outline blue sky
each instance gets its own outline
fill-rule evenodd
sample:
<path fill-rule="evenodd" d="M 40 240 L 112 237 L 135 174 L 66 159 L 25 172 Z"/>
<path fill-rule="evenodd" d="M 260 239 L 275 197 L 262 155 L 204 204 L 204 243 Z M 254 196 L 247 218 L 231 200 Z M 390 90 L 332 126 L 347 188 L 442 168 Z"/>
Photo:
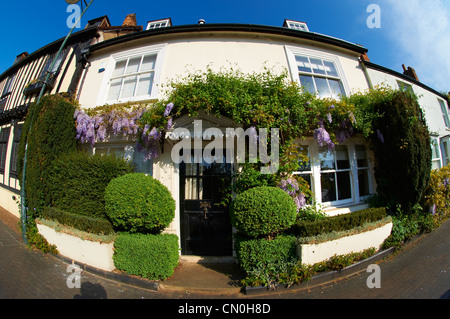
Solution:
<path fill-rule="evenodd" d="M 136 13 L 139 25 L 145 25 L 147 21 L 170 17 L 174 25 L 192 24 L 203 18 L 208 23 L 241 23 L 282 26 L 284 19 L 306 21 L 310 30 L 360 44 L 368 48 L 371 61 L 397 71 L 402 71 L 402 64 L 415 68 L 420 80 L 439 91 L 450 92 L 450 0 L 318 0 L 314 1 L 294 0 L 199 0 L 179 1 L 95 0 L 82 20 L 82 28 L 86 25 L 87 21 L 100 16 L 107 15 L 113 25 L 121 25 L 126 15 L 130 13 Z M 66 21 L 70 13 L 66 13 L 67 3 L 63 0 L 27 1 L 7 1 L 3 3 L 0 15 L 0 25 L 2 32 L 2 50 L 0 50 L 0 74 L 10 67 L 18 53 L 25 51 L 30 53 L 51 42 L 66 35 L 69 30 Z M 381 28 L 369 28 L 366 22 L 371 13 L 366 10 L 371 3 L 380 7 Z"/>

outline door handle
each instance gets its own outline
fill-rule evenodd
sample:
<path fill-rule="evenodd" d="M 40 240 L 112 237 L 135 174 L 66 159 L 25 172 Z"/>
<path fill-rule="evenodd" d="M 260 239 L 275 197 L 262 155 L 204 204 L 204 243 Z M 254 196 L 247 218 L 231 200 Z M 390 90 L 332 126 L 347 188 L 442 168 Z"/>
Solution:
<path fill-rule="evenodd" d="M 202 202 L 204 201 L 200 202 L 200 208 L 203 208 L 204 213 L 204 217 L 202 217 L 206 220 L 207 219 L 208 209 L 209 208 L 211 208 L 211 203 L 209 202 Z"/>

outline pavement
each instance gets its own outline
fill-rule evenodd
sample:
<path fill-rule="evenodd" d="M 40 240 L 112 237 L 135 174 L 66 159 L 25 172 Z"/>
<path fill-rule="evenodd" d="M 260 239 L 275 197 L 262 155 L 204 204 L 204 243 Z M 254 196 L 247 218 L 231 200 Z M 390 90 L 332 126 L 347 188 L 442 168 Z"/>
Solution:
<path fill-rule="evenodd" d="M 158 283 L 116 272 L 103 272 L 95 269 L 83 268 L 80 289 L 69 289 L 67 285 L 69 260 L 42 253 L 23 244 L 17 218 L 5 210 L 0 208 L 0 299 L 26 298 L 31 299 L 120 299 L 212 299 L 279 298 L 277 299 L 342 298 L 450 298 L 450 247 L 449 243 L 450 219 L 438 231 L 423 236 L 399 254 L 393 254 L 389 251 L 342 272 L 333 272 L 322 274 L 299 286 L 288 289 L 281 288 L 269 293 L 266 289 L 251 289 L 243 293 L 242 288 L 239 284 L 242 274 L 237 264 L 233 263 L 192 262 L 182 259 L 173 276 L 165 281 Z M 383 283 L 383 289 L 367 289 L 366 280 L 368 275 L 365 271 L 368 263 L 381 263 Z"/>

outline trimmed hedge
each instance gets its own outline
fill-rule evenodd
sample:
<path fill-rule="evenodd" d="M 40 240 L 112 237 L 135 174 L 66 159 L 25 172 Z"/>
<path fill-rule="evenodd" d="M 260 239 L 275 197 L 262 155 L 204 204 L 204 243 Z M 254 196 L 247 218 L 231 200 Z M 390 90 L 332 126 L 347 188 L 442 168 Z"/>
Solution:
<path fill-rule="evenodd" d="M 290 196 L 284 191 L 277 187 L 271 187 L 264 186 L 260 187 L 255 187 L 244 192 L 238 195 L 232 204 L 231 217 L 234 227 L 245 234 L 251 237 L 266 236 L 275 234 L 289 227 L 294 223 L 297 213 L 297 209 L 296 205 Z"/>
<path fill-rule="evenodd" d="M 175 201 L 172 197 L 168 189 L 161 183 L 155 179 L 143 173 L 130 173 L 112 180 L 105 189 L 105 204 L 106 212 L 115 227 L 121 230 L 146 233 L 150 232 L 157 233 L 161 231 L 171 223 L 175 216 Z"/>
<path fill-rule="evenodd" d="M 249 272 L 259 267 L 264 267 L 270 264 L 276 263 L 280 263 L 280 264 L 292 261 L 298 259 L 296 252 L 296 240 L 295 236 L 281 235 L 274 239 L 269 240 L 264 238 L 258 239 L 249 239 L 238 235 L 236 238 L 235 247 L 238 259 L 241 267 L 244 271 Z"/>
<path fill-rule="evenodd" d="M 20 185 L 26 189 L 26 205 L 29 209 L 29 214 L 40 213 L 41 209 L 49 204 L 49 198 L 51 182 L 48 179 L 53 170 L 52 164 L 53 160 L 70 151 L 75 151 L 77 146 L 76 139 L 76 135 L 75 122 L 73 118 L 73 114 L 76 108 L 76 102 L 65 98 L 58 94 L 44 96 L 39 104 L 32 103 L 28 111 L 22 131 L 17 158 L 17 166 L 20 184 L 22 180 L 25 150 L 28 141 L 26 176 L 25 185 Z"/>
<path fill-rule="evenodd" d="M 51 206 L 70 213 L 108 220 L 105 209 L 104 193 L 107 186 L 111 180 L 117 177 L 128 173 L 133 172 L 133 166 L 125 160 L 111 155 L 92 155 L 86 152 L 73 152 L 64 155 L 53 161 L 52 166 L 52 171 L 49 173 L 50 191 L 48 195 L 51 199 Z"/>
<path fill-rule="evenodd" d="M 370 208 L 351 213 L 334 216 L 325 219 L 313 221 L 296 221 L 293 226 L 288 229 L 286 233 L 294 235 L 297 237 L 305 237 L 316 236 L 320 234 L 335 231 L 342 231 L 349 230 L 356 227 L 361 226 L 365 223 L 377 221 L 382 219 L 387 216 L 386 208 L 382 207 L 377 208 Z"/>
<path fill-rule="evenodd" d="M 163 280 L 172 276 L 179 261 L 179 253 L 178 236 L 171 234 L 160 234 L 156 235 L 135 233 L 136 234 L 124 233 L 120 233 L 117 237 L 114 244 L 115 249 L 113 257 L 114 263 L 117 269 L 132 275 L 136 275 L 153 280 Z"/>
<path fill-rule="evenodd" d="M 98 218 L 94 218 L 71 213 L 55 208 L 51 207 L 47 207 L 43 209 L 42 216 L 45 219 L 58 221 L 61 224 L 68 226 L 73 227 L 79 230 L 94 234 L 102 234 L 107 235 L 115 232 L 112 225 L 109 221 L 102 219 Z"/>

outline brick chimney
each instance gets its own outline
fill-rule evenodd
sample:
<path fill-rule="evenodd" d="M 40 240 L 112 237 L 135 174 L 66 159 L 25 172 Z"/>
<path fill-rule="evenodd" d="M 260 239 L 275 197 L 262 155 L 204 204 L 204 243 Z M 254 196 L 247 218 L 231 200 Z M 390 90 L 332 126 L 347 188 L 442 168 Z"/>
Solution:
<path fill-rule="evenodd" d="M 364 53 L 360 56 L 360 59 L 363 61 L 370 62 L 370 60 L 366 52 Z"/>
<path fill-rule="evenodd" d="M 137 26 L 136 14 L 132 13 L 134 14 L 128 14 L 125 19 L 122 25 L 123 26 Z"/>
<path fill-rule="evenodd" d="M 414 69 L 410 67 L 406 68 L 404 64 L 402 66 L 404 71 L 403 74 L 408 76 L 418 81 L 419 81 L 419 80 Z"/>
<path fill-rule="evenodd" d="M 24 52 L 18 55 L 17 56 L 13 64 L 15 64 L 19 62 L 23 59 L 27 57 L 29 55 L 28 52 Z"/>

